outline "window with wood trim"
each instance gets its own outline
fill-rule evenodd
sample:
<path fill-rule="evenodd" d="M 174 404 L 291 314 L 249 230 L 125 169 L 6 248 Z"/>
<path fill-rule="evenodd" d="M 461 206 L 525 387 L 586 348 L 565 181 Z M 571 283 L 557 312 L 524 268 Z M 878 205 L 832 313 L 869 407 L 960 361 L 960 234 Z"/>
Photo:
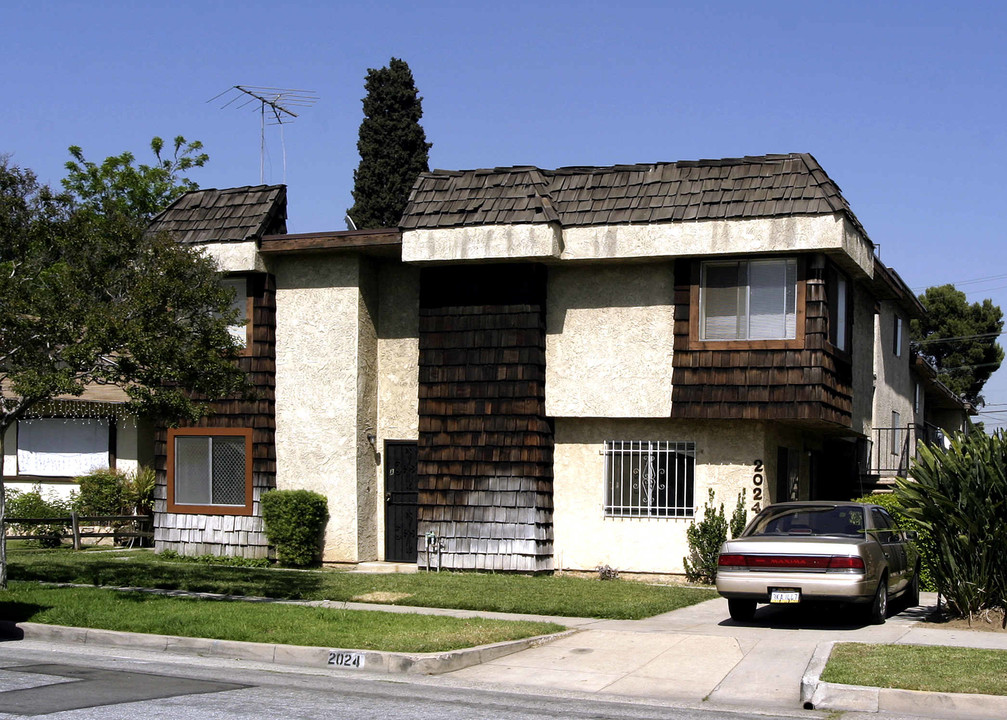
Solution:
<path fill-rule="evenodd" d="M 606 516 L 633 517 L 692 517 L 694 513 L 695 468 L 696 448 L 693 442 L 648 441 L 606 441 L 604 446 L 605 466 L 605 512 Z"/>
<path fill-rule="evenodd" d="M 244 276 L 226 276 L 221 279 L 221 284 L 226 288 L 232 289 L 235 294 L 231 308 L 237 315 L 237 322 L 228 326 L 228 331 L 245 351 L 249 353 L 252 343 L 252 301 L 249 291 L 249 279 Z"/>
<path fill-rule="evenodd" d="M 185 513 L 251 515 L 252 510 L 252 430 L 248 428 L 183 428 L 169 430 L 167 442 L 167 489 L 168 511 Z"/>
<path fill-rule="evenodd" d="M 841 352 L 849 352 L 852 322 L 850 282 L 845 274 L 834 268 L 830 268 L 826 276 L 826 291 L 828 303 L 829 323 L 829 341 L 835 349 Z"/>
<path fill-rule="evenodd" d="M 745 340 L 784 340 L 797 338 L 797 262 L 795 258 L 771 258 L 773 259 L 705 262 L 701 264 L 699 338 L 704 341 Z"/>

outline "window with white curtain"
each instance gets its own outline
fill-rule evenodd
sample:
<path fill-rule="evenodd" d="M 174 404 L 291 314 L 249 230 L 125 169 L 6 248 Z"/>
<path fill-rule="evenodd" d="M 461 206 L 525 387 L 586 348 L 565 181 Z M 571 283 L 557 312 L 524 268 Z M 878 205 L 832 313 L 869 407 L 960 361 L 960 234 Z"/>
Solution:
<path fill-rule="evenodd" d="M 109 467 L 109 420 L 94 418 L 38 418 L 18 421 L 17 434 L 17 473 L 21 475 L 32 475 L 52 477 L 75 477 L 87 474 L 93 470 Z"/>
<path fill-rule="evenodd" d="M 739 340 L 796 339 L 797 262 L 795 258 L 764 259 L 703 263 L 700 290 L 700 340 Z"/>

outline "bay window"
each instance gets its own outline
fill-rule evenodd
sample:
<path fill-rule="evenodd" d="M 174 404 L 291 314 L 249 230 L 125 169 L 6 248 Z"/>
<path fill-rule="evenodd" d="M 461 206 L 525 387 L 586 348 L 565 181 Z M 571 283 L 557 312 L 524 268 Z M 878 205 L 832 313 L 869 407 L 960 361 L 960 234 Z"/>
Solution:
<path fill-rule="evenodd" d="M 762 260 L 746 260 L 707 262 L 702 263 L 700 291 L 700 340 L 784 340 L 797 338 L 797 263 L 795 258 L 775 258 Z"/>

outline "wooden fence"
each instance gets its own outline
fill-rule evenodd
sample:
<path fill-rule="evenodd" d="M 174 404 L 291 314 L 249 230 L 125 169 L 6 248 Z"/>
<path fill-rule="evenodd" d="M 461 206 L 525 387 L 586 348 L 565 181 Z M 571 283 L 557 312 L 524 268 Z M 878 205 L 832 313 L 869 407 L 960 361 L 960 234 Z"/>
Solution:
<path fill-rule="evenodd" d="M 61 532 L 58 536 L 62 539 L 72 538 L 74 549 L 81 550 L 81 540 L 88 538 L 127 538 L 132 539 L 153 538 L 152 517 L 144 515 L 127 515 L 81 516 L 74 512 L 67 516 L 43 518 L 24 518 L 8 517 L 3 520 L 3 532 L 16 525 L 37 525 L 70 527 L 70 532 Z M 6 535 L 8 540 L 39 540 L 57 537 L 55 533 Z M 83 528 L 107 528 L 113 523 L 129 523 L 124 527 L 112 527 L 108 530 L 96 529 L 81 530 Z"/>

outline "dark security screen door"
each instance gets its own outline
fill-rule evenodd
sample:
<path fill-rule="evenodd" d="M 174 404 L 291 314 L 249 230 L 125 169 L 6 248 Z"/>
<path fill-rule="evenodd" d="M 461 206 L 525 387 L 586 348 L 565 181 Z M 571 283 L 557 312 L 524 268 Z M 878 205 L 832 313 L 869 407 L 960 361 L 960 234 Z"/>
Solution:
<path fill-rule="evenodd" d="M 385 441 L 385 560 L 389 562 L 416 563 L 417 557 L 417 443 L 412 441 Z"/>

